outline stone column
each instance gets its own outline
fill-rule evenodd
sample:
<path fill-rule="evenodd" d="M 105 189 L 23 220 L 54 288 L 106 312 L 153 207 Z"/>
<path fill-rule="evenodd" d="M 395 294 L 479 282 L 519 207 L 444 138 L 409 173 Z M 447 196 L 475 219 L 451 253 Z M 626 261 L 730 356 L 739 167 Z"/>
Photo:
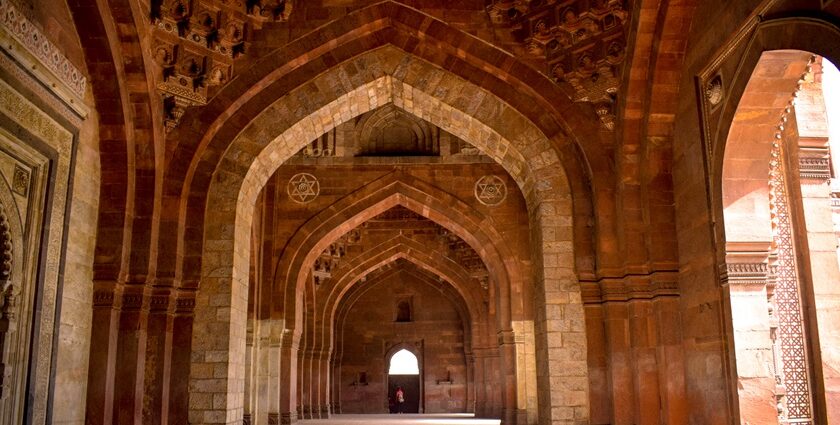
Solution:
<path fill-rule="evenodd" d="M 502 385 L 495 391 L 502 391 L 501 416 L 504 424 L 516 424 L 517 412 L 517 379 L 516 344 L 514 330 L 504 330 L 499 332 L 498 337 L 500 356 L 496 363 L 500 365 L 499 370 Z"/>
<path fill-rule="evenodd" d="M 168 425 L 188 424 L 189 410 L 189 389 L 191 362 L 191 350 L 185 348 L 191 346 L 193 329 L 195 301 L 195 293 L 191 291 L 178 292 L 175 302 L 174 316 L 172 322 L 172 347 L 178 347 L 173 349 L 170 357 L 169 390 L 169 412 Z"/>
<path fill-rule="evenodd" d="M 323 419 L 329 418 L 331 414 L 330 407 L 330 364 L 329 360 L 330 354 L 328 350 L 322 350 L 319 352 L 318 363 L 318 378 L 317 382 L 318 388 L 318 394 L 319 416 Z"/>
<path fill-rule="evenodd" d="M 477 348 L 474 351 L 475 401 L 475 413 L 476 417 L 487 417 L 487 404 L 486 381 L 487 378 L 485 368 L 485 349 Z"/>
<path fill-rule="evenodd" d="M 466 412 L 476 414 L 476 397 L 475 393 L 476 389 L 475 380 L 475 357 L 472 351 L 465 353 L 466 367 Z"/>
<path fill-rule="evenodd" d="M 738 382 L 738 393 L 741 423 L 774 423 L 778 421 L 776 377 L 774 352 L 772 339 L 767 288 L 769 267 L 770 241 L 740 242 L 731 241 L 726 244 L 726 262 L 721 271 L 722 279 L 723 298 L 729 301 L 732 318 L 733 334 Z"/>
<path fill-rule="evenodd" d="M 504 418 L 503 413 L 505 398 L 505 378 L 503 369 L 502 358 L 499 348 L 495 347 L 490 350 L 489 358 L 487 357 L 488 366 L 485 370 L 490 372 L 490 381 L 486 383 L 490 408 L 489 415 L 495 418 Z"/>
<path fill-rule="evenodd" d="M 255 348 L 255 338 L 254 331 L 255 321 L 253 317 L 247 319 L 246 341 L 245 362 L 245 367 L 246 371 L 245 378 L 243 425 L 252 425 L 252 421 L 255 403 L 254 399 L 256 383 L 256 364 L 255 359 L 257 351 Z"/>
<path fill-rule="evenodd" d="M 682 319 L 678 285 L 676 273 L 672 275 L 666 275 L 661 278 L 654 276 L 653 291 L 655 297 L 652 302 L 655 317 L 652 325 L 655 329 L 657 341 L 656 348 L 656 358 L 662 413 L 662 423 L 671 424 L 680 424 L 689 422 L 685 382 L 685 363 L 682 334 L 680 324 Z"/>
<path fill-rule="evenodd" d="M 629 313 L 625 294 L 613 294 L 604 290 L 604 312 L 607 343 L 610 390 L 612 397 L 612 415 L 611 424 L 616 425 L 629 425 L 634 423 L 633 413 L 635 404 L 635 391 L 628 390 L 634 387 L 632 360 L 630 344 Z M 608 282 L 601 282 L 604 287 L 615 286 Z"/>
<path fill-rule="evenodd" d="M 635 400 L 634 419 L 633 423 L 640 424 L 650 424 L 661 423 L 661 395 L 659 385 L 658 366 L 656 356 L 656 350 L 657 340 L 655 332 L 655 319 L 653 315 L 653 307 L 650 299 L 634 298 L 628 302 L 631 349 L 634 378 Z M 647 290 L 649 283 L 649 278 L 642 281 L 631 283 L 631 288 L 641 284 Z"/>
<path fill-rule="evenodd" d="M 280 375 L 282 384 L 280 394 L 280 406 L 279 419 L 281 424 L 285 425 L 297 422 L 298 416 L 297 408 L 298 406 L 297 394 L 298 386 L 298 347 L 300 334 L 294 330 L 287 329 L 283 332 L 280 359 Z"/>
<path fill-rule="evenodd" d="M 143 384 L 142 423 L 153 425 L 165 423 L 168 415 L 168 400 L 169 396 L 168 373 L 171 366 L 172 344 L 172 326 L 174 301 L 170 288 L 155 289 L 149 300 L 149 311 L 145 352 L 145 367 L 146 371 Z"/>
<path fill-rule="evenodd" d="M 96 281 L 94 285 L 91 345 L 87 388 L 86 415 L 86 422 L 91 425 L 101 425 L 113 423 L 114 377 L 116 361 L 116 348 L 118 335 L 121 298 L 121 291 L 116 282 Z"/>
<path fill-rule="evenodd" d="M 145 373 L 145 362 L 148 312 L 147 297 L 145 293 L 145 286 L 140 284 L 133 284 L 124 286 L 122 297 L 122 307 L 119 320 L 119 337 L 117 341 L 117 353 L 115 373 L 114 398 L 114 422 L 121 424 L 142 424 L 143 377 Z"/>
<path fill-rule="evenodd" d="M 340 346 L 337 346 L 337 348 L 332 354 L 330 361 L 331 372 L 330 381 L 331 390 L 330 395 L 331 404 L 330 409 L 332 413 L 339 414 L 341 413 L 341 370 L 340 358 L 341 358 Z"/>

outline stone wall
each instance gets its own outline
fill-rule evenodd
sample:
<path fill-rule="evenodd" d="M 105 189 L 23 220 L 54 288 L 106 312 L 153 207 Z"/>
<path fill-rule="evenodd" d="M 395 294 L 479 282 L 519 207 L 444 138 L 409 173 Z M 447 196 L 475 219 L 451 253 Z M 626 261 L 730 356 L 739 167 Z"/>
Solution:
<path fill-rule="evenodd" d="M 422 385 L 421 405 L 424 413 L 468 412 L 466 391 L 467 385 L 464 324 L 454 305 L 438 290 L 408 271 L 368 284 L 363 295 L 355 299 L 337 333 L 337 338 L 342 339 L 343 355 L 337 361 L 340 365 L 341 407 L 343 413 L 388 413 L 387 398 L 389 390 L 387 386 L 388 355 L 393 346 L 406 343 L 419 348 Z M 409 299 L 412 309 L 411 322 L 396 322 L 397 303 Z M 367 375 L 367 385 L 358 385 L 361 372 Z"/>

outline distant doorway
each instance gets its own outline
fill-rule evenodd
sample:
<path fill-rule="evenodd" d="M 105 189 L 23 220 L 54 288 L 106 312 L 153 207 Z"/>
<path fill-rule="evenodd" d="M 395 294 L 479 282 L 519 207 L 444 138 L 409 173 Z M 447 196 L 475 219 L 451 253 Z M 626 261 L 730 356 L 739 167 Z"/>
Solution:
<path fill-rule="evenodd" d="M 389 411 L 392 413 L 420 413 L 421 388 L 420 381 L 420 371 L 417 357 L 405 348 L 396 352 L 391 358 L 389 363 L 388 378 L 388 385 Z M 397 389 L 402 388 L 403 403 L 399 403 L 397 399 Z"/>

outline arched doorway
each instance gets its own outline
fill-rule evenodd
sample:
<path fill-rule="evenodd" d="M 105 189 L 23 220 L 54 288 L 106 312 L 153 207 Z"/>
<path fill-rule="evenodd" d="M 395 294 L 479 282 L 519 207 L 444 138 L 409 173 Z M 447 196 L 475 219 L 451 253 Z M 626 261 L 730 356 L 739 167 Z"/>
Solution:
<path fill-rule="evenodd" d="M 721 193 L 726 245 L 725 287 L 728 292 L 737 377 L 739 410 L 742 422 L 759 423 L 792 422 L 822 422 L 836 414 L 833 405 L 836 362 L 831 355 L 836 338 L 829 325 L 837 320 L 828 305 L 837 299 L 837 291 L 830 282 L 837 282 L 836 236 L 832 227 L 829 182 L 832 175 L 825 111 L 821 82 L 823 58 L 801 50 L 773 50 L 762 53 L 741 95 L 726 141 L 722 170 Z"/>
<path fill-rule="evenodd" d="M 420 413 L 421 409 L 420 403 L 422 399 L 421 394 L 422 389 L 421 382 L 421 377 L 418 357 L 406 348 L 402 348 L 395 352 L 390 358 L 388 362 L 389 367 L 388 371 L 389 407 L 390 413 Z"/>

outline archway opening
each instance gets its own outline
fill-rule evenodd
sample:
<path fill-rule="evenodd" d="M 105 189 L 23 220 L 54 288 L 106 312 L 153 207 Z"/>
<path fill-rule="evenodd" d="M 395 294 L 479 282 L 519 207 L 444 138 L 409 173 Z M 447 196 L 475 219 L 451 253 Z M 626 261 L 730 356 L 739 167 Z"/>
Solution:
<path fill-rule="evenodd" d="M 406 349 L 401 349 L 392 356 L 389 362 L 388 378 L 389 398 L 389 409 L 390 413 L 420 413 L 420 394 L 421 390 L 420 373 L 417 357 L 413 353 Z"/>
<path fill-rule="evenodd" d="M 406 349 L 401 349 L 390 358 L 388 375 L 419 375 L 419 366 L 417 357 L 412 353 Z"/>
<path fill-rule="evenodd" d="M 807 422 L 822 423 L 837 413 L 836 390 L 838 360 L 832 354 L 840 339 L 830 326 L 839 319 L 830 306 L 840 300 L 840 293 L 834 284 L 840 277 L 837 259 L 837 235 L 832 223 L 832 207 L 835 197 L 829 183 L 834 175 L 827 115 L 829 92 L 824 91 L 823 78 L 826 59 L 799 50 L 777 50 L 763 52 L 751 74 L 735 111 L 725 147 L 722 175 L 722 200 L 726 246 L 726 286 L 731 314 L 740 416 L 744 423 Z"/>

